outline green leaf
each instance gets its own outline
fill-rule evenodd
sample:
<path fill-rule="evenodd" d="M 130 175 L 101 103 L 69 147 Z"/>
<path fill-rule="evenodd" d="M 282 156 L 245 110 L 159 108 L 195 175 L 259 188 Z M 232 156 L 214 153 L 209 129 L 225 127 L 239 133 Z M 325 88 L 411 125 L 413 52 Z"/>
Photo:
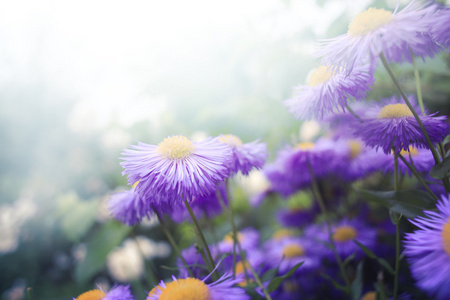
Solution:
<path fill-rule="evenodd" d="M 99 271 L 104 267 L 108 253 L 115 247 L 119 245 L 131 230 L 133 228 L 124 225 L 115 221 L 111 221 L 104 224 L 91 235 L 86 245 L 87 250 L 85 258 L 76 266 L 75 273 L 76 280 L 79 282 L 86 282 Z"/>
<path fill-rule="evenodd" d="M 363 251 L 368 257 L 374 259 L 389 272 L 392 274 L 394 274 L 394 272 L 392 268 L 386 260 L 377 256 L 369 249 L 365 246 L 359 242 L 355 240 L 353 240 Z"/>
<path fill-rule="evenodd" d="M 420 190 L 385 191 L 356 190 L 364 199 L 381 204 L 389 208 L 395 212 L 403 215 L 408 218 L 414 218 L 418 215 L 423 215 L 423 210 L 431 209 L 435 207 L 435 202 L 432 196 L 427 192 Z"/>
<path fill-rule="evenodd" d="M 269 284 L 267 288 L 267 291 L 270 293 L 276 290 L 281 284 L 283 280 L 291 276 L 304 262 L 300 262 L 291 268 L 285 275 L 273 278 Z"/>
<path fill-rule="evenodd" d="M 450 135 L 447 135 L 444 139 L 442 143 L 443 143 L 444 146 L 449 143 L 450 143 Z"/>
<path fill-rule="evenodd" d="M 321 276 L 326 279 L 330 281 L 336 289 L 338 289 L 346 293 L 347 293 L 347 291 L 346 287 L 340 284 L 331 277 L 328 275 L 324 273 L 322 273 Z"/>
<path fill-rule="evenodd" d="M 369 258 L 376 259 L 377 257 L 372 251 L 362 244 L 356 240 L 353 240 L 353 242 L 357 244 Z"/>
<path fill-rule="evenodd" d="M 430 171 L 430 176 L 436 179 L 438 179 L 440 180 L 445 178 L 449 176 L 450 174 L 450 157 L 446 157 L 443 161 L 438 164 L 434 165 Z"/>
<path fill-rule="evenodd" d="M 363 283 L 362 276 L 362 271 L 363 263 L 362 261 L 357 265 L 356 277 L 353 281 L 351 285 L 351 287 L 353 298 L 355 300 L 359 300 L 361 296 L 362 290 L 362 281 Z"/>
<path fill-rule="evenodd" d="M 345 266 L 351 261 L 355 258 L 356 254 L 354 253 L 351 254 L 351 255 L 347 257 L 343 263 L 344 267 Z"/>

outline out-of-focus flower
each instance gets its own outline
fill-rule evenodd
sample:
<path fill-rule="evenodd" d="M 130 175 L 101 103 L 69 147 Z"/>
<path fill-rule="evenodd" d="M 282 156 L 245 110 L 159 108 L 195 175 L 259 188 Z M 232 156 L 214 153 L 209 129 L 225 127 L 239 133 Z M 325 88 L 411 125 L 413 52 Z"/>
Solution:
<path fill-rule="evenodd" d="M 435 162 L 431 152 L 427 149 L 417 149 L 411 146 L 410 146 L 408 151 L 403 150 L 399 152 L 406 160 L 409 164 L 414 166 L 417 171 L 422 173 L 427 172 L 434 166 Z M 385 163 L 385 172 L 394 172 L 394 158 L 392 154 L 386 156 Z M 413 176 L 411 170 L 405 165 L 403 161 L 399 159 L 398 162 L 398 168 L 400 173 L 403 174 L 407 173 L 409 176 Z"/>
<path fill-rule="evenodd" d="M 446 47 L 450 47 L 450 7 L 443 7 L 434 14 L 432 19 L 430 23 L 430 33 L 434 41 Z"/>
<path fill-rule="evenodd" d="M 158 209 L 160 205 L 180 205 L 185 200 L 191 201 L 194 197 L 205 196 L 215 191 L 217 183 L 221 182 L 229 175 L 228 166 L 231 158 L 232 152 L 229 146 L 214 139 L 210 139 L 200 142 L 193 142 L 183 136 L 172 136 L 163 140 L 158 146 L 139 143 L 123 151 L 123 160 L 121 164 L 124 169 L 123 175 L 127 174 L 129 184 L 139 183 L 134 190 Z"/>
<path fill-rule="evenodd" d="M 88 291 L 80 295 L 76 298 L 72 298 L 75 300 L 133 300 L 135 299 L 132 295 L 130 291 L 130 286 L 116 285 L 107 292 L 100 289 L 96 289 Z"/>
<path fill-rule="evenodd" d="M 20 199 L 13 203 L 9 204 L 4 204 L 0 206 L 0 253 L 6 253 L 15 251 L 19 245 L 20 237 L 20 232 L 21 228 L 27 220 L 35 214 L 37 209 L 34 203 L 28 199 Z"/>
<path fill-rule="evenodd" d="M 142 275 L 144 271 L 144 260 L 140 249 L 138 245 L 134 240 L 130 239 L 126 239 L 121 247 L 116 248 L 109 253 L 107 257 L 107 266 L 110 273 L 114 279 L 120 282 L 127 282 L 139 279 Z"/>
<path fill-rule="evenodd" d="M 336 224 L 332 225 L 332 238 L 334 242 L 336 250 L 340 256 L 344 259 L 353 254 L 358 258 L 362 257 L 364 253 L 358 245 L 353 241 L 354 239 L 373 251 L 376 245 L 377 230 L 366 225 L 363 221 L 357 219 L 347 220 L 349 219 L 344 219 Z M 317 247 L 318 251 L 324 251 L 324 255 L 330 259 L 334 259 L 334 255 L 333 251 L 325 246 L 325 244 L 330 242 L 328 232 L 324 224 L 314 224 L 305 229 L 305 236 L 322 242 L 321 246 Z"/>
<path fill-rule="evenodd" d="M 234 300 L 247 300 L 251 298 L 246 294 L 244 289 L 237 287 L 233 287 L 233 285 L 237 284 L 242 280 L 242 276 L 237 276 L 234 278 L 229 274 L 225 274 L 215 282 L 207 284 L 203 281 L 196 278 L 189 277 L 182 279 L 178 279 L 172 275 L 173 281 L 169 283 L 161 281 L 159 285 L 153 288 L 148 295 L 147 300 L 169 299 L 174 300 L 227 300 L 225 299 Z"/>
<path fill-rule="evenodd" d="M 284 103 L 294 115 L 295 118 L 303 120 L 320 119 L 329 114 L 340 110 L 345 111 L 349 100 L 360 100 L 366 97 L 366 93 L 375 80 L 367 65 L 356 67 L 348 74 L 334 70 L 330 67 L 322 66 L 312 72 L 308 85 L 300 85 L 294 88 L 294 93 L 292 97 L 284 102 Z"/>
<path fill-rule="evenodd" d="M 171 248 L 168 243 L 163 241 L 159 242 L 156 242 L 148 238 L 141 236 L 137 236 L 135 239 L 141 253 L 144 257 L 146 259 L 161 258 L 165 258 L 169 256 L 171 252 Z"/>
<path fill-rule="evenodd" d="M 311 239 L 287 237 L 287 238 L 274 240 L 268 240 L 264 245 L 266 256 L 267 264 L 272 267 L 277 267 L 279 264 L 279 270 L 280 274 L 284 274 L 297 264 L 303 261 L 303 264 L 297 269 L 296 273 L 301 273 L 308 272 L 317 268 L 320 263 L 320 257 L 316 249 L 316 243 Z"/>
<path fill-rule="evenodd" d="M 450 195 L 445 196 L 443 194 L 437 204 L 437 211 L 424 211 L 424 217 L 421 216 L 409 221 L 419 228 L 415 232 L 405 234 L 405 239 L 404 243 L 406 256 L 409 262 L 412 275 L 416 280 L 419 287 L 437 299 L 442 300 L 450 298 L 450 223 Z"/>
<path fill-rule="evenodd" d="M 401 103 L 401 100 L 396 97 L 392 97 L 383 101 L 384 106 L 374 104 L 373 108 L 368 111 L 360 125 L 355 132 L 355 135 L 359 136 L 366 145 L 378 150 L 380 147 L 387 155 L 392 151 L 398 153 L 402 150 L 408 151 L 409 147 L 413 146 L 417 148 L 428 148 L 428 144 L 418 124 L 411 111 L 406 104 Z M 418 115 L 433 144 L 439 143 L 445 136 L 447 132 L 446 116 L 435 116 L 437 113 L 429 115 Z M 411 102 L 415 103 L 415 99 L 410 95 Z"/>
<path fill-rule="evenodd" d="M 321 48 L 317 54 L 322 57 L 322 62 L 327 65 L 334 65 L 336 68 L 343 67 L 348 74 L 353 68 L 357 67 L 369 59 L 369 62 L 373 68 L 379 55 L 383 52 L 389 62 L 394 62 L 412 61 L 412 54 L 423 58 L 432 56 L 440 51 L 441 47 L 433 41 L 429 33 L 429 25 L 434 18 L 435 6 L 423 1 L 411 1 L 405 8 L 398 12 L 393 12 L 382 9 L 377 9 L 372 7 L 356 16 L 349 25 L 347 33 L 332 39 L 325 40 Z"/>
<path fill-rule="evenodd" d="M 268 155 L 267 150 L 267 146 L 265 143 L 261 143 L 257 140 L 249 143 L 243 143 L 237 136 L 230 134 L 225 134 L 218 137 L 219 141 L 226 144 L 231 148 L 232 152 L 232 160 L 229 161 L 228 167 L 230 171 L 230 176 L 239 172 L 247 176 L 252 169 L 259 169 L 263 166 Z"/>
<path fill-rule="evenodd" d="M 255 248 L 259 245 L 260 239 L 260 235 L 259 231 L 253 228 L 246 228 L 237 232 L 237 239 L 240 244 L 242 250 L 249 250 Z M 218 245 L 221 252 L 224 253 L 228 252 L 231 253 L 233 252 L 234 243 L 232 233 L 228 233 Z"/>

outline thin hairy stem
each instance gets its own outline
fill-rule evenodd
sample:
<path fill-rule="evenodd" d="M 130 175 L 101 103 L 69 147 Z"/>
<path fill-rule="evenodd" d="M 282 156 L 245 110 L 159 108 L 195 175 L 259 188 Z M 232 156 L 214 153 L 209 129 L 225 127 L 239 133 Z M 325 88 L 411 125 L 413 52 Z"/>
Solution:
<path fill-rule="evenodd" d="M 413 52 L 411 50 L 411 54 L 414 70 L 414 74 L 416 86 L 418 101 L 421 109 L 422 115 L 425 115 L 425 111 L 423 102 L 421 86 L 421 81 L 417 65 L 415 56 Z"/>

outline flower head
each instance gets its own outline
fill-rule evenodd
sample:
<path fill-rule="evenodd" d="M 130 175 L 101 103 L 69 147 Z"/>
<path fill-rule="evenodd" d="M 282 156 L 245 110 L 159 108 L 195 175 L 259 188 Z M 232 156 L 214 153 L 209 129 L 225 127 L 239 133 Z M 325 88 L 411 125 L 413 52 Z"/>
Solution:
<path fill-rule="evenodd" d="M 249 143 L 243 143 L 237 136 L 229 134 L 218 136 L 219 141 L 228 145 L 231 149 L 233 154 L 228 167 L 231 174 L 236 174 L 234 173 L 240 172 L 245 175 L 248 175 L 250 171 L 254 168 L 259 169 L 263 166 L 268 155 L 267 151 L 267 147 L 265 143 L 259 143 L 258 141 L 254 141 Z"/>
<path fill-rule="evenodd" d="M 435 162 L 431 152 L 425 149 L 417 149 L 411 146 L 410 145 L 408 151 L 403 150 L 399 152 L 411 166 L 412 164 L 416 170 L 421 173 L 429 172 L 432 167 L 434 166 Z M 393 154 L 386 156 L 384 166 L 385 164 L 385 172 L 394 172 L 394 163 Z M 398 164 L 398 168 L 401 174 L 405 174 L 406 172 L 409 176 L 413 176 L 411 170 L 405 165 L 403 161 L 399 159 Z"/>
<path fill-rule="evenodd" d="M 121 164 L 124 169 L 123 175 L 127 174 L 129 185 L 139 181 L 136 191 L 142 196 L 149 195 L 156 196 L 151 203 L 157 207 L 163 203 L 171 205 L 179 204 L 184 200 L 190 200 L 195 197 L 206 196 L 215 191 L 217 183 L 222 181 L 230 174 L 227 167 L 232 154 L 230 148 L 216 139 L 210 139 L 200 142 L 193 142 L 183 136 L 172 136 L 163 140 L 158 146 L 141 143 L 124 150 L 122 154 L 124 160 Z"/>
<path fill-rule="evenodd" d="M 450 9 L 448 6 L 437 11 L 434 15 L 431 21 L 430 26 L 430 33 L 434 41 L 446 47 L 450 47 Z"/>
<path fill-rule="evenodd" d="M 330 64 L 343 68 L 349 72 L 354 68 L 362 64 L 368 59 L 373 69 L 376 58 L 383 52 L 389 62 L 395 62 L 412 61 L 412 54 L 423 58 L 432 56 L 440 51 L 441 47 L 434 42 L 429 34 L 429 25 L 434 16 L 434 6 L 428 6 L 421 1 L 412 1 L 402 10 L 393 12 L 372 7 L 356 16 L 349 25 L 347 33 L 330 40 L 325 40 L 321 48 L 318 52 L 319 56 L 323 57 L 323 64 Z"/>
<path fill-rule="evenodd" d="M 348 74 L 331 69 L 333 67 L 322 66 L 312 72 L 308 85 L 300 85 L 294 88 L 294 93 L 292 97 L 284 102 L 284 103 L 294 115 L 297 119 L 307 120 L 314 119 L 321 119 L 325 116 L 340 109 L 344 112 L 349 100 L 360 100 L 364 98 L 374 81 L 373 75 L 369 72 L 368 65 L 356 67 Z"/>
<path fill-rule="evenodd" d="M 80 295 L 76 298 L 72 298 L 75 300 L 133 300 L 135 299 L 131 294 L 129 287 L 130 286 L 116 285 L 108 292 L 106 292 L 101 289 L 96 289 L 88 291 Z"/>
<path fill-rule="evenodd" d="M 450 274 L 450 195 L 442 196 L 437 204 L 437 212 L 433 211 L 424 211 L 425 216 L 421 216 L 409 221 L 419 228 L 415 232 L 406 234 L 404 244 L 405 248 L 405 252 L 409 262 L 412 275 L 417 281 L 417 285 L 422 289 L 439 299 L 450 299 L 450 277 L 447 275 Z"/>
<path fill-rule="evenodd" d="M 237 276 L 234 278 L 228 274 L 224 274 L 220 279 L 215 282 L 208 284 L 203 281 L 196 278 L 189 277 L 182 279 L 178 279 L 172 275 L 173 281 L 168 283 L 161 281 L 160 284 L 151 290 L 148 295 L 147 300 L 224 300 L 228 299 L 233 300 L 246 300 L 250 299 L 243 289 L 238 287 L 232 287 L 242 280 L 242 276 Z"/>
<path fill-rule="evenodd" d="M 363 118 L 363 121 L 354 133 L 362 139 L 366 145 L 378 150 L 380 147 L 387 155 L 393 150 L 396 154 L 403 150 L 408 151 L 409 147 L 413 146 L 417 148 L 428 148 L 428 144 L 421 130 L 419 125 L 408 106 L 400 102 L 400 99 L 393 97 L 384 101 L 384 106 L 374 105 Z M 419 117 L 433 144 L 438 143 L 445 137 L 447 130 L 447 126 L 445 122 L 446 116 L 435 116 L 435 113 L 430 115 L 420 115 Z M 414 100 L 414 98 L 410 97 L 409 98 Z"/>

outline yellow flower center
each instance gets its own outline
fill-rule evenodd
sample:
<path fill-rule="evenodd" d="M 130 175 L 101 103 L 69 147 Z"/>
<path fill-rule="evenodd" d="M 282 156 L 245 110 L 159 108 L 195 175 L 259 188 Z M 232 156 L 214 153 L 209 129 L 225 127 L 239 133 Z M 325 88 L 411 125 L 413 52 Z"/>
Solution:
<path fill-rule="evenodd" d="M 381 9 L 377 9 L 372 7 L 367 10 L 357 15 L 348 26 L 348 34 L 352 36 L 361 36 L 366 34 L 371 31 L 391 22 L 393 18 L 392 12 Z"/>
<path fill-rule="evenodd" d="M 185 279 L 178 279 L 170 283 L 166 284 L 166 289 L 159 286 L 155 287 L 149 294 L 149 296 L 154 295 L 156 288 L 161 289 L 162 293 L 160 295 L 158 299 L 161 300 L 211 300 L 211 296 L 208 288 L 206 284 L 202 281 L 198 279 L 189 277 Z"/>
<path fill-rule="evenodd" d="M 377 116 L 379 118 L 399 118 L 413 116 L 412 112 L 411 111 L 406 104 L 402 104 L 398 103 L 400 104 L 390 104 L 383 107 L 380 111 Z"/>
<path fill-rule="evenodd" d="M 445 251 L 449 256 L 450 254 L 450 217 L 447 222 L 443 226 L 441 235 L 442 237 L 443 247 Z"/>
<path fill-rule="evenodd" d="M 287 229 L 279 229 L 281 230 L 277 230 L 273 235 L 273 239 L 278 240 L 280 240 L 287 237 L 291 237 L 292 235 L 292 234 L 291 230 Z"/>
<path fill-rule="evenodd" d="M 247 281 L 245 278 L 240 282 L 238 284 L 239 286 L 244 288 L 250 284 L 254 282 L 254 280 L 250 278 Z"/>
<path fill-rule="evenodd" d="M 401 155 L 404 156 L 409 156 L 410 153 L 412 155 L 410 156 L 414 156 L 418 155 L 418 150 L 415 148 L 411 146 L 409 146 L 409 150 L 408 151 L 402 150 L 400 152 Z"/>
<path fill-rule="evenodd" d="M 297 150 L 301 150 L 305 151 L 314 149 L 315 145 L 314 143 L 310 142 L 302 142 L 304 143 L 300 143 L 295 146 L 296 151 Z"/>
<path fill-rule="evenodd" d="M 372 291 L 367 293 L 360 299 L 363 300 L 375 300 L 376 298 L 376 292 Z"/>
<path fill-rule="evenodd" d="M 362 146 L 360 142 L 356 140 L 350 140 L 348 143 L 348 144 L 350 151 L 350 158 L 353 159 L 357 157 L 362 151 Z"/>
<path fill-rule="evenodd" d="M 191 155 L 195 149 L 193 144 L 190 140 L 183 136 L 173 136 L 164 139 L 157 147 L 157 152 L 161 155 L 172 160 L 176 160 L 185 158 Z"/>
<path fill-rule="evenodd" d="M 333 239 L 338 242 L 344 242 L 353 239 L 357 236 L 357 232 L 356 229 L 350 226 L 342 226 L 338 228 L 337 228 L 333 234 Z"/>
<path fill-rule="evenodd" d="M 328 69 L 330 68 L 326 66 L 321 66 L 313 71 L 310 77 L 309 82 L 309 86 L 311 86 L 312 87 L 325 82 L 330 79 L 333 75 L 332 69 Z"/>
<path fill-rule="evenodd" d="M 302 256 L 305 254 L 305 250 L 300 245 L 296 244 L 289 244 L 284 247 L 282 252 L 283 254 L 286 258 L 292 258 Z"/>
<path fill-rule="evenodd" d="M 234 243 L 233 237 L 233 233 L 230 233 L 226 235 L 223 240 L 225 243 L 232 244 Z M 244 237 L 242 233 L 238 232 L 237 235 L 237 239 L 239 243 L 243 243 L 242 242 L 244 239 Z"/>
<path fill-rule="evenodd" d="M 225 143 L 233 147 L 237 147 L 242 145 L 243 144 L 242 142 L 237 136 L 229 134 L 225 134 L 227 135 L 223 135 L 218 138 L 220 142 L 221 142 Z"/>
<path fill-rule="evenodd" d="M 240 261 L 236 263 L 236 274 L 239 274 L 244 273 L 244 263 L 241 261 Z M 249 264 L 246 260 L 245 263 L 245 269 L 249 270 Z"/>
<path fill-rule="evenodd" d="M 100 300 L 107 296 L 106 295 L 103 291 L 96 289 L 94 289 L 86 292 L 77 297 L 76 300 Z"/>

